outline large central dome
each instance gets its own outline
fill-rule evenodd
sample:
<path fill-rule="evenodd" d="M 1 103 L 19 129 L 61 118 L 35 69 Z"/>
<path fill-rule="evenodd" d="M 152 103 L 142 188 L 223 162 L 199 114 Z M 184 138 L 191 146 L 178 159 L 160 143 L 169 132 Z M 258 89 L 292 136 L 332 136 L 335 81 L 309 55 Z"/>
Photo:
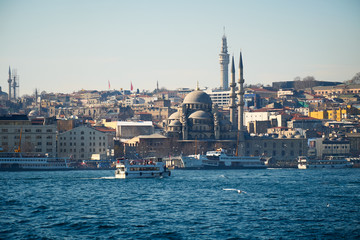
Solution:
<path fill-rule="evenodd" d="M 204 92 L 199 90 L 196 90 L 188 94 L 185 98 L 183 102 L 185 104 L 203 104 L 212 105 L 212 101 L 210 97 L 207 93 Z"/>

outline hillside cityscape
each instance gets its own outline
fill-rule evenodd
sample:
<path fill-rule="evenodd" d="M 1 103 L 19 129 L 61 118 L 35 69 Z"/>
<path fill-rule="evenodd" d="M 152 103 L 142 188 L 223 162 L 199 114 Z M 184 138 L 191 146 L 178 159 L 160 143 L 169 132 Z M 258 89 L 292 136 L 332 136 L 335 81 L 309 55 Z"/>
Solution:
<path fill-rule="evenodd" d="M 103 91 L 83 89 L 72 93 L 52 93 L 36 90 L 33 95 L 19 96 L 18 74 L 9 67 L 8 78 L 8 92 L 2 85 L 0 113 L 0 145 L 3 152 L 11 152 L 19 148 L 23 152 L 68 158 L 79 165 L 86 165 L 90 167 L 101 167 L 101 162 L 108 162 L 122 157 L 129 158 L 160 157 L 167 158 L 169 166 L 182 167 L 177 157 L 183 155 L 197 154 L 221 148 L 230 153 L 246 156 L 259 156 L 271 167 L 295 167 L 297 156 L 306 156 L 312 159 L 322 159 L 328 156 L 360 157 L 360 71 L 351 80 L 335 82 L 317 80 L 311 76 L 303 78 L 297 77 L 292 80 L 281 82 L 273 82 L 271 86 L 262 84 L 252 85 L 246 83 L 246 55 L 230 56 L 227 48 L 227 39 L 224 33 L 219 56 L 220 74 L 219 87 L 215 89 L 199 86 L 192 88 L 187 87 L 171 90 L 160 88 L 157 81 L 154 91 L 142 91 L 133 88 L 132 83 L 118 90 L 111 90 Z"/>

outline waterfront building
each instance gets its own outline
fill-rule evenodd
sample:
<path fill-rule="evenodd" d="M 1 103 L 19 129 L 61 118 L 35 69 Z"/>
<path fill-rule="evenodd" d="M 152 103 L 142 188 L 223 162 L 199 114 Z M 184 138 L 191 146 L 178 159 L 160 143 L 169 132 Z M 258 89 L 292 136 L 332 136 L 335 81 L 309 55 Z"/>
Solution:
<path fill-rule="evenodd" d="M 110 146 L 109 145 L 109 141 L 113 139 L 113 134 L 105 131 L 101 131 L 95 128 L 83 125 L 64 132 L 58 135 L 58 157 L 69 157 L 74 160 L 90 160 L 93 155 L 99 155 L 101 159 L 105 159 L 108 154 Z"/>
<path fill-rule="evenodd" d="M 124 152 L 126 157 L 134 158 L 139 157 L 159 157 L 168 156 L 172 153 L 170 147 L 170 139 L 160 134 L 152 134 L 150 135 L 140 135 L 128 140 L 123 143 L 125 148 Z"/>
<path fill-rule="evenodd" d="M 319 159 L 323 159 L 328 156 L 350 156 L 350 141 L 345 139 L 346 138 L 317 138 L 313 139 L 309 139 L 309 149 L 308 156 L 314 158 Z"/>
<path fill-rule="evenodd" d="M 0 147 L 6 152 L 13 152 L 20 149 L 21 153 L 22 152 L 41 154 L 47 154 L 51 156 L 56 156 L 56 141 L 57 127 L 53 119 L 39 118 L 34 119 L 30 120 L 26 115 L 9 115 L 5 116 L 0 116 Z"/>

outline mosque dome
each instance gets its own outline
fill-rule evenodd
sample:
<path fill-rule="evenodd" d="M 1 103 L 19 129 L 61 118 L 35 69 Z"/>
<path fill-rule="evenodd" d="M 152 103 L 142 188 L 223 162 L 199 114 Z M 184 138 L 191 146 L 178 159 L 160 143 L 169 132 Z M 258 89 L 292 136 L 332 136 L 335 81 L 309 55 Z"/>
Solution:
<path fill-rule="evenodd" d="M 210 114 L 202 110 L 198 110 L 200 111 L 197 111 L 193 113 L 189 116 L 189 119 L 211 119 L 211 118 Z"/>
<path fill-rule="evenodd" d="M 198 90 L 196 90 L 188 94 L 185 98 L 183 102 L 185 104 L 206 104 L 211 105 L 212 103 L 210 96 L 206 93 L 202 91 Z"/>
<path fill-rule="evenodd" d="M 180 121 L 178 120 L 172 120 L 169 125 L 169 127 L 181 126 L 182 125 Z"/>
<path fill-rule="evenodd" d="M 180 119 L 180 115 L 179 112 L 174 112 L 176 113 L 171 114 L 168 119 L 170 120 L 179 119 Z"/>

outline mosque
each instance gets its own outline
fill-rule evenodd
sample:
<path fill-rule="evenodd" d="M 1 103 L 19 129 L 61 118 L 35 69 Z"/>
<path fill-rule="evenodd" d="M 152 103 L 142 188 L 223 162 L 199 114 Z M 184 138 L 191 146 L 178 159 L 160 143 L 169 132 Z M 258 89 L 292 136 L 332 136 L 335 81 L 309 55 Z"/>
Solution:
<path fill-rule="evenodd" d="M 240 51 L 239 72 L 239 76 L 238 80 L 239 90 L 236 92 L 234 56 L 232 57 L 231 66 L 230 101 L 229 107 L 230 111 L 230 117 L 226 117 L 223 113 L 220 112 L 217 105 L 212 103 L 210 96 L 206 93 L 200 90 L 199 87 L 194 91 L 188 94 L 179 108 L 178 111 L 169 116 L 166 123 L 166 132 L 169 137 L 174 137 L 183 141 L 200 140 L 235 140 L 239 137 L 240 140 L 244 140 L 243 116 L 244 108 L 244 89 L 243 66 L 242 55 Z M 227 42 L 225 34 L 222 39 L 222 46 L 220 55 L 221 77 L 221 90 L 229 90 L 228 83 L 228 73 L 229 55 L 227 51 Z M 238 102 L 236 102 L 236 97 L 238 98 Z"/>
<path fill-rule="evenodd" d="M 244 128 L 244 89 L 243 64 L 242 53 L 240 52 L 238 83 L 238 89 L 236 92 L 234 56 L 231 60 L 231 81 L 228 85 L 228 73 L 229 55 L 227 51 L 227 42 L 225 34 L 222 39 L 222 47 L 220 55 L 221 77 L 221 81 L 220 90 L 229 92 L 229 116 L 225 116 L 212 101 L 209 95 L 198 88 L 194 91 L 188 94 L 176 112 L 169 116 L 165 124 L 165 131 L 168 137 L 177 140 L 179 151 L 184 154 L 194 154 L 221 147 L 234 152 L 236 151 L 240 156 L 244 155 L 251 156 L 262 156 L 280 161 L 280 166 L 282 161 L 289 161 L 296 166 L 296 156 L 301 156 L 307 153 L 307 139 L 302 136 L 291 137 L 287 138 L 279 135 L 279 137 L 271 136 L 255 136 L 251 137 Z"/>

